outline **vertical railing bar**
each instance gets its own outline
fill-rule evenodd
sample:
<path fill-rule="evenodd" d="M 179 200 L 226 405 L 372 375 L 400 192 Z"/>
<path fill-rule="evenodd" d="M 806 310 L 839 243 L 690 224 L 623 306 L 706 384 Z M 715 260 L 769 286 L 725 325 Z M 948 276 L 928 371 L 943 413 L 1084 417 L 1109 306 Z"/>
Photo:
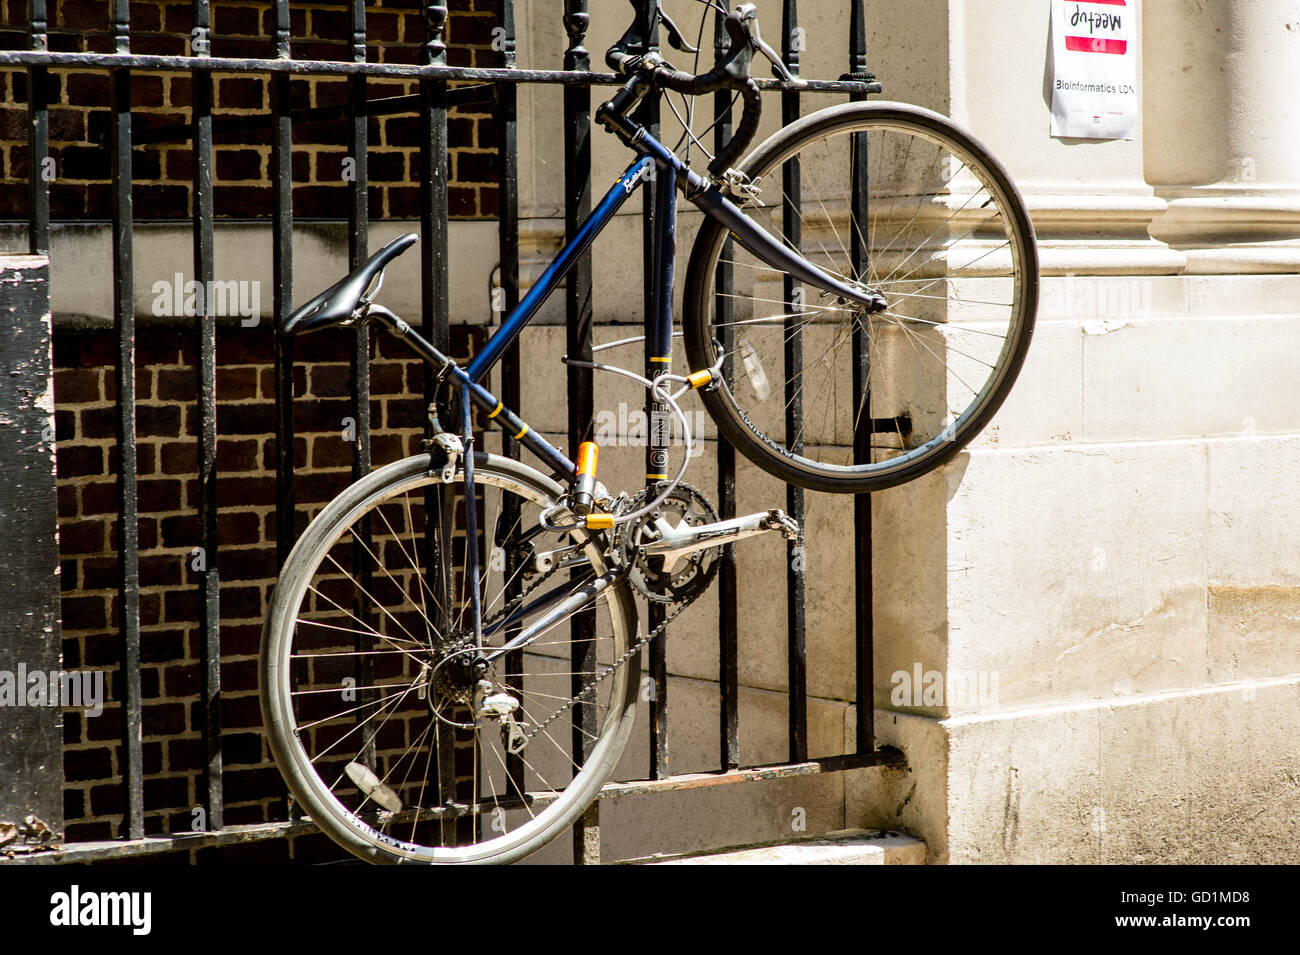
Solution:
<path fill-rule="evenodd" d="M 720 762 L 723 771 L 740 767 L 738 700 L 738 597 L 734 544 L 728 544 L 722 548 L 719 560 L 718 597 L 720 716 Z M 732 240 L 729 235 L 725 241 L 715 277 L 715 327 L 719 332 L 724 358 L 722 372 L 724 380 L 730 381 L 733 371 L 732 352 L 734 348 L 734 298 L 735 288 Z M 734 447 L 719 433 L 717 439 L 719 515 L 725 520 L 736 516 L 736 480 Z M 732 136 L 732 92 L 722 91 L 714 94 L 715 125 L 714 129 L 715 153 L 723 148 Z M 729 46 L 722 13 L 715 15 L 715 65 L 720 64 Z"/>
<path fill-rule="evenodd" d="M 425 331 L 436 348 L 445 353 L 450 349 L 448 320 L 447 249 L 447 163 L 446 120 L 447 102 L 445 81 L 423 79 L 420 84 L 423 95 L 423 117 L 426 127 L 421 143 L 424 164 L 422 182 L 425 194 L 422 209 L 424 215 L 422 243 L 423 256 L 422 317 Z M 425 65 L 445 65 L 446 51 L 442 38 L 447 16 L 447 4 L 425 4 L 421 6 L 426 20 L 427 40 L 424 51 Z"/>
<path fill-rule="evenodd" d="M 591 90 L 584 86 L 566 86 L 564 90 L 565 194 L 565 244 L 573 242 L 581 225 L 591 211 Z M 575 264 L 566 280 L 566 354 L 581 361 L 592 362 L 592 254 L 589 249 Z M 590 438 L 594 408 L 593 376 L 591 370 L 569 366 L 567 373 L 569 455 L 576 461 L 579 443 Z M 586 679 L 582 674 L 596 671 L 596 609 L 588 608 L 573 616 L 570 627 L 572 641 L 572 693 L 580 692 Z M 564 70 L 589 70 L 591 58 L 584 44 L 590 18 L 587 0 L 565 0 L 563 20 L 569 42 L 564 55 Z M 599 808 L 595 806 L 575 823 L 573 834 L 575 864 L 593 864 L 600 861 Z M 584 705 L 574 709 L 571 744 L 575 761 L 584 766 L 597 730 L 597 707 Z"/>
<path fill-rule="evenodd" d="M 277 563 L 281 568 L 293 546 L 296 533 L 295 454 L 295 433 L 293 408 L 294 372 L 292 339 L 278 334 L 278 328 L 292 311 L 293 252 L 292 247 L 293 212 L 292 191 L 292 120 L 290 112 L 290 76 L 286 73 L 271 77 L 272 140 L 271 173 L 273 180 L 272 228 L 273 234 L 273 280 L 275 395 L 277 416 L 276 435 L 276 529 Z M 288 0 L 274 0 L 273 50 L 275 58 L 286 59 L 290 57 L 289 15 Z M 296 818 L 299 813 L 291 797 L 288 810 L 289 818 Z"/>
<path fill-rule="evenodd" d="M 805 518 L 804 489 L 788 484 L 786 494 L 788 514 L 801 528 L 799 539 L 787 543 L 787 655 L 789 698 L 788 723 L 789 760 L 793 763 L 807 759 L 806 612 L 804 533 Z M 788 447 L 797 454 L 803 451 L 802 371 L 803 367 L 802 318 L 803 286 L 787 273 L 783 278 L 783 294 L 787 312 L 784 354 L 785 386 L 785 424 Z M 783 164 L 783 233 L 792 248 L 800 249 L 802 228 L 801 191 L 801 172 L 797 158 Z M 798 17 L 796 0 L 784 0 L 782 54 L 792 74 L 797 77 L 799 73 Z M 788 90 L 781 94 L 782 126 L 798 121 L 800 111 L 799 92 Z"/>
<path fill-rule="evenodd" d="M 367 82 L 365 75 L 356 75 L 347 80 L 350 90 L 348 109 L 349 150 L 344 162 L 351 161 L 344 174 L 351 175 L 348 209 L 348 236 L 349 270 L 356 269 L 368 257 L 368 135 Z M 363 323 L 353 330 L 349 360 L 352 385 L 352 413 L 354 428 L 353 481 L 359 480 L 370 472 L 371 460 L 370 328 Z M 351 543 L 353 568 L 359 569 L 358 590 L 354 597 L 353 613 L 362 624 L 361 630 L 373 628 L 371 606 L 361 595 L 372 592 L 372 561 L 366 558 L 373 552 L 371 521 L 367 516 Z M 350 8 L 350 57 L 353 62 L 366 62 L 366 25 L 365 0 L 352 0 Z M 369 687 L 373 681 L 373 657 L 364 651 L 373 650 L 373 640 L 358 632 L 354 640 L 354 650 L 358 653 L 354 669 L 354 678 L 358 687 Z M 375 743 L 376 723 L 358 711 L 355 718 L 362 735 L 357 761 L 373 769 L 375 765 Z"/>
<path fill-rule="evenodd" d="M 444 81 L 420 79 L 422 133 L 421 138 L 421 319 L 423 332 L 433 345 L 445 354 L 450 350 L 448 311 L 447 256 L 448 252 L 447 191 L 446 85 Z M 422 54 L 424 65 L 445 65 L 446 49 L 441 36 L 447 17 L 446 4 L 421 3 L 421 8 L 427 34 Z M 435 398 L 435 369 L 425 366 L 425 396 L 431 404 Z"/>
<path fill-rule="evenodd" d="M 498 313 L 503 316 L 511 313 L 519 301 L 519 168 L 517 114 L 517 87 L 513 84 L 496 84 L 495 119 L 498 161 L 498 230 L 500 299 Z M 508 408 L 519 409 L 521 405 L 521 376 L 519 346 L 518 341 L 504 354 L 501 365 L 501 399 Z M 500 26 L 503 30 L 500 63 L 503 68 L 515 68 L 515 26 L 513 0 L 499 0 Z M 518 573 L 520 557 L 515 547 L 509 546 L 505 557 L 504 576 L 509 583 L 505 598 L 512 601 L 523 592 L 523 581 Z M 507 754 L 506 770 L 510 780 L 509 792 L 526 792 L 525 765 L 522 754 Z M 507 685 L 523 691 L 523 651 L 507 655 L 505 663 Z M 518 500 L 512 498 L 503 503 L 502 522 L 508 527 L 516 526 L 520 509 Z M 519 443 L 503 434 L 502 445 L 504 455 L 516 460 L 520 457 Z M 522 631 L 522 623 L 508 628 L 505 637 L 508 641 Z"/>
<path fill-rule="evenodd" d="M 220 633 L 216 442 L 216 325 L 209 294 L 202 294 L 202 310 L 196 315 L 198 443 L 198 522 L 202 560 L 199 585 L 200 660 L 204 756 L 202 798 L 209 829 L 222 829 L 223 815 L 220 698 Z M 195 280 L 204 293 L 213 287 L 214 269 L 212 79 L 207 71 L 191 70 L 192 97 L 193 211 L 192 219 Z M 195 0 L 193 8 L 194 55 L 206 55 L 211 24 L 210 0 Z"/>
<path fill-rule="evenodd" d="M 357 268 L 368 257 L 368 135 L 367 81 L 364 75 L 349 77 L 350 92 L 348 113 L 349 139 L 348 168 L 343 171 L 351 177 L 349 192 L 348 225 L 349 270 Z M 353 466 L 353 479 L 358 479 L 370 471 L 370 398 L 369 329 L 363 324 L 354 331 L 355 338 L 350 370 L 353 382 L 353 407 L 357 438 Z M 353 62 L 366 62 L 365 14 L 365 0 L 351 0 L 351 55 Z"/>
<path fill-rule="evenodd" d="M 448 266 L 447 88 L 445 81 L 422 78 L 419 84 L 421 123 L 421 329 L 427 340 L 445 354 L 450 352 Z M 429 489 L 426 493 L 425 574 L 437 574 L 432 586 L 440 612 L 438 628 L 448 627 L 452 589 L 450 577 L 451 554 L 442 552 L 449 548 L 455 515 L 451 495 Z M 448 14 L 447 4 L 420 3 L 426 34 L 421 57 L 424 65 L 445 65 L 447 51 L 442 37 Z M 439 800 L 456 798 L 457 793 L 443 793 L 440 780 L 453 777 L 457 733 L 441 723 L 436 731 L 437 768 L 430 767 Z M 424 366 L 424 391 L 426 403 L 432 410 L 438 395 L 434 368 Z M 458 838 L 459 824 L 453 824 L 451 838 Z M 445 825 L 441 835 L 449 838 Z"/>
<path fill-rule="evenodd" d="M 33 65 L 28 70 L 29 160 L 28 177 L 28 237 L 29 251 L 33 254 L 45 254 L 49 252 L 50 236 L 50 212 L 49 177 L 46 173 L 49 150 L 48 71 L 46 67 Z M 30 0 L 29 49 L 36 52 L 48 52 L 46 0 Z"/>
<path fill-rule="evenodd" d="M 368 257 L 368 135 L 367 81 L 364 75 L 349 77 L 350 92 L 348 113 L 349 139 L 348 168 L 343 171 L 351 176 L 349 192 L 348 227 L 349 270 L 356 269 Z M 370 396 L 369 329 L 364 323 L 354 331 L 355 338 L 350 370 L 353 382 L 353 408 L 357 439 L 353 465 L 353 480 L 363 477 L 370 470 Z M 351 57 L 354 62 L 366 62 L 365 0 L 351 0 Z"/>
<path fill-rule="evenodd" d="M 276 370 L 278 422 L 277 445 L 277 551 L 281 566 L 293 545 L 295 534 L 294 495 L 294 448 L 292 340 L 278 334 L 278 327 L 292 311 L 292 229 L 293 225 L 291 159 L 292 153 L 292 120 L 290 110 L 289 74 L 277 74 L 271 78 L 272 138 L 271 172 L 273 179 L 273 269 Z M 275 0 L 274 56 L 284 59 L 290 58 L 288 0 Z"/>
<path fill-rule="evenodd" d="M 114 306 L 117 353 L 115 372 L 117 396 L 116 458 L 118 471 L 116 490 L 118 510 L 118 619 L 121 648 L 122 749 L 119 755 L 119 770 L 125 785 L 124 831 L 127 837 L 135 840 L 144 836 L 142 757 L 137 482 L 135 407 L 135 328 L 132 247 L 132 191 L 131 76 L 129 70 L 116 69 L 111 73 L 112 151 L 112 245 Z M 111 31 L 115 53 L 130 53 L 129 0 L 114 0 L 111 10 Z"/>
<path fill-rule="evenodd" d="M 668 698 L 666 644 L 668 637 L 666 633 L 649 644 L 650 674 L 655 690 L 649 702 L 650 720 L 650 779 L 660 779 L 669 776 L 667 706 Z M 657 284 L 659 264 L 654 256 L 654 238 L 657 227 L 657 205 L 658 183 L 652 169 L 652 176 L 644 185 L 643 225 L 644 313 L 646 323 L 658 322 Z M 636 113 L 637 120 L 656 140 L 660 134 L 660 93 L 654 89 L 644 98 Z M 647 52 L 658 52 L 658 18 L 653 5 L 647 3 L 639 15 L 645 17 L 641 26 L 641 35 L 646 37 Z M 652 631 L 665 621 L 666 611 L 664 605 L 652 602 L 648 605 L 647 628 Z M 656 372 L 655 365 L 650 360 L 654 355 L 654 335 L 647 334 L 645 340 L 645 372 L 648 378 Z M 651 399 L 647 393 L 646 420 L 651 421 Z M 649 455 L 651 442 L 647 441 L 647 473 L 651 472 Z M 647 478 L 647 488 L 658 482 Z"/>
<path fill-rule="evenodd" d="M 874 751 L 874 639 L 872 522 L 870 494 L 854 497 L 856 684 L 856 745 L 858 754 Z M 853 331 L 853 407 L 860 408 L 866 400 L 867 413 L 858 417 L 867 426 L 854 429 L 854 463 L 864 463 L 870 459 L 871 416 L 869 392 L 870 357 L 867 338 L 858 325 Z M 852 151 L 852 175 L 851 215 L 859 224 L 867 221 L 868 179 L 866 134 L 855 134 Z M 867 79 L 864 0 L 853 0 L 851 8 L 849 74 L 851 78 Z M 866 228 L 851 228 L 850 263 L 854 276 L 865 274 L 869 250 L 860 239 Z M 854 101 L 867 99 L 865 93 L 851 96 Z"/>

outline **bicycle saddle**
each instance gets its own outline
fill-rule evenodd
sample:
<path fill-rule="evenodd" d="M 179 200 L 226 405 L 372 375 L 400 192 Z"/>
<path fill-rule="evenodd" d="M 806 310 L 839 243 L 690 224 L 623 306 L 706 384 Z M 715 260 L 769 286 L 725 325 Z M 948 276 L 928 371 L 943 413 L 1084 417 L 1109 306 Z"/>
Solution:
<path fill-rule="evenodd" d="M 418 233 L 407 233 L 393 240 L 372 255 L 358 268 L 292 312 L 279 328 L 282 335 L 289 336 L 308 333 L 346 322 L 352 318 L 371 282 L 391 261 L 420 239 Z"/>

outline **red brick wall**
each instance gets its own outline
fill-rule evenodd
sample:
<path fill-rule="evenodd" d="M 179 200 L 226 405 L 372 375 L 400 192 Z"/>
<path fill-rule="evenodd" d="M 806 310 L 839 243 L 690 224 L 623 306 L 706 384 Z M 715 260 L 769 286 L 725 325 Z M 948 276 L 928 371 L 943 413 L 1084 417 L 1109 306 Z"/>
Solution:
<path fill-rule="evenodd" d="M 137 439 L 145 823 L 149 833 L 190 831 L 200 799 L 202 752 L 199 688 L 198 574 L 191 569 L 191 549 L 198 543 L 195 342 L 191 329 L 143 329 L 137 337 Z M 121 836 L 124 804 L 118 679 L 114 335 L 55 327 L 55 385 L 64 668 L 104 670 L 109 702 L 99 717 L 65 711 L 65 833 L 70 842 Z M 220 330 L 217 348 L 220 621 L 225 822 L 230 825 L 285 819 L 285 789 L 265 747 L 257 694 L 257 653 L 266 602 L 276 577 L 275 387 L 270 330 Z M 323 332 L 297 344 L 294 386 L 297 522 L 300 530 L 322 504 L 350 483 L 354 446 L 342 437 L 342 419 L 352 414 L 347 337 Z M 104 71 L 50 69 L 51 213 L 56 222 L 110 217 L 109 80 Z M 192 153 L 185 137 L 154 137 L 190 123 L 191 79 L 187 73 L 136 73 L 132 77 L 133 187 L 136 219 L 184 219 L 192 215 Z M 214 123 L 242 117 L 252 125 L 215 136 L 214 203 L 218 218 L 268 218 L 271 206 L 268 78 L 264 76 L 215 75 Z M 372 365 L 372 461 L 381 465 L 416 450 L 424 428 L 423 367 L 401 344 L 377 338 Z M 419 117 L 410 113 L 372 117 L 368 126 L 370 215 L 377 219 L 419 215 Z M 348 134 L 342 121 L 294 124 L 293 201 L 295 219 L 345 219 L 350 187 L 342 175 Z M 496 167 L 489 106 L 454 107 L 449 118 L 450 215 L 482 218 L 496 214 Z M 0 69 L 0 219 L 25 220 L 27 213 L 28 72 Z M 216 56 L 270 57 L 271 4 L 264 0 L 212 0 L 211 53 Z M 418 63 L 425 34 L 417 0 L 368 0 L 368 60 L 395 63 Z M 348 57 L 348 1 L 291 2 L 291 51 L 296 58 L 341 59 Z M 189 0 L 132 0 L 132 51 L 149 54 L 186 54 L 193 10 Z M 445 40 L 451 65 L 496 66 L 491 31 L 497 22 L 495 0 L 451 0 Z M 101 0 L 49 0 L 50 47 L 57 51 L 109 51 L 109 5 Z M 265 860 L 337 855 L 338 850 L 318 835 L 200 853 Z M 294 77 L 290 89 L 294 111 L 343 104 L 350 92 L 344 79 Z M 0 0 L 0 48 L 26 48 L 27 0 Z M 370 79 L 369 99 L 416 93 L 414 82 Z M 453 329 L 454 354 L 469 354 L 476 339 L 468 329 Z"/>
<path fill-rule="evenodd" d="M 51 213 L 54 220 L 105 219 L 110 217 L 109 80 L 105 72 L 52 69 L 49 74 L 50 134 L 55 177 L 51 182 Z M 214 160 L 214 207 L 218 217 L 257 218 L 271 215 L 269 83 L 265 76 L 217 75 L 213 118 L 249 117 L 256 128 L 217 134 Z M 370 214 L 374 219 L 418 216 L 418 117 L 413 114 L 373 117 L 369 125 Z M 348 137 L 342 121 L 296 126 L 293 157 L 294 213 L 299 218 L 346 218 L 348 186 L 342 175 Z M 449 125 L 450 214 L 455 217 L 490 217 L 496 210 L 494 153 L 487 105 L 454 109 Z M 191 215 L 192 156 L 188 140 L 178 138 L 135 147 L 132 172 L 136 213 L 139 218 L 184 218 Z M 21 219 L 27 215 L 27 73 L 22 70 L 0 70 L 0 218 Z M 191 121 L 191 82 L 188 73 L 135 73 L 132 82 L 132 131 L 143 139 L 160 130 L 180 130 Z M 417 0 L 367 0 L 368 59 L 375 62 L 418 63 L 425 32 Z M 211 54 L 215 56 L 270 57 L 272 6 L 265 0 L 212 0 Z M 340 0 L 291 3 L 291 52 L 297 59 L 348 59 L 349 4 Z M 184 56 L 192 23 L 192 3 L 136 0 L 131 3 L 132 52 Z M 450 65 L 497 66 L 491 31 L 497 22 L 494 0 L 452 0 L 445 37 Z M 109 4 L 101 0 L 49 0 L 50 47 L 59 51 L 110 51 Z M 350 91 L 345 79 L 301 78 L 291 80 L 292 108 L 303 109 L 345 104 Z M 0 0 L 0 48 L 26 48 L 27 0 Z M 371 79 L 368 100 L 415 93 L 414 82 Z"/>
<path fill-rule="evenodd" d="M 198 575 L 190 569 L 191 549 L 198 543 L 194 337 L 188 330 L 152 330 L 138 337 L 137 430 L 145 829 L 151 833 L 190 831 L 201 784 L 202 752 L 199 689 Z M 257 656 L 265 605 L 276 576 L 275 404 L 271 333 L 257 330 L 219 333 L 217 341 L 219 555 L 222 665 L 222 740 L 227 825 L 284 819 L 284 789 L 265 744 L 258 701 Z M 56 333 L 55 389 L 64 669 L 104 669 L 109 701 L 119 699 L 115 533 L 116 524 L 114 338 L 111 332 Z M 351 414 L 348 342 L 343 333 L 319 333 L 295 344 L 294 390 L 297 517 L 299 531 L 322 504 L 350 483 L 354 446 L 342 438 L 342 419 Z M 123 805 L 120 709 L 110 701 L 98 718 L 73 710 L 65 711 L 66 836 L 69 841 L 115 838 L 120 833 Z M 385 335 L 373 341 L 371 454 L 376 466 L 417 451 L 423 427 L 422 366 L 404 346 Z M 468 328 L 453 329 L 454 353 L 468 355 L 477 339 Z"/>

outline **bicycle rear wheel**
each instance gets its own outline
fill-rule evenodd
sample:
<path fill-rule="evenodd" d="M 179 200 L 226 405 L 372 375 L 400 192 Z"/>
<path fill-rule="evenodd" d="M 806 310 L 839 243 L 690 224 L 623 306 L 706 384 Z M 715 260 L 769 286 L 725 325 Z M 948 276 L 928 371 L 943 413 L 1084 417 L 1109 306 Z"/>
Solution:
<path fill-rule="evenodd" d="M 318 826 L 347 850 L 368 861 L 387 863 L 497 863 L 518 860 L 562 833 L 590 803 L 615 767 L 634 719 L 639 662 L 637 653 L 616 666 L 636 638 L 636 610 L 628 584 L 620 579 L 594 598 L 580 588 L 604 572 L 602 541 L 585 531 L 573 537 L 544 529 L 535 518 L 563 493 L 559 485 L 516 461 L 476 453 L 475 468 L 484 644 L 490 651 L 530 625 L 556 617 L 528 647 L 482 665 L 468 621 L 467 504 L 461 474 L 445 485 L 425 454 L 399 461 L 363 478 L 326 506 L 308 527 L 286 562 L 272 599 L 262 647 L 262 707 L 272 751 L 291 792 Z M 502 711 L 517 703 L 510 719 L 484 716 L 493 693 Z M 590 629 L 569 630 L 576 615 L 594 615 Z"/>
<path fill-rule="evenodd" d="M 986 426 L 1014 384 L 1030 342 L 1037 304 L 1038 267 L 1033 228 L 1023 201 L 1005 171 L 979 142 L 941 115 L 903 103 L 861 102 L 829 107 L 791 124 L 760 145 L 740 168 L 761 191 L 743 210 L 794 250 L 846 283 L 873 287 L 886 297 L 889 307 L 873 314 L 799 283 L 745 251 L 715 220 L 706 220 L 693 248 L 684 292 L 684 332 L 691 368 L 712 367 L 720 351 L 725 358 L 723 381 L 702 398 L 724 437 L 759 466 L 792 485 L 830 492 L 869 493 L 911 480 L 948 461 Z"/>

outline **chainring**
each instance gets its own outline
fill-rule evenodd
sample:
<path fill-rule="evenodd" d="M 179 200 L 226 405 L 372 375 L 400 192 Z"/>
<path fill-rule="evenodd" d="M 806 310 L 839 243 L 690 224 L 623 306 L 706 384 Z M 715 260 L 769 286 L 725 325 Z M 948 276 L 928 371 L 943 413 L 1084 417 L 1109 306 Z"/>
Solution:
<path fill-rule="evenodd" d="M 675 528 L 683 524 L 698 526 L 719 521 L 717 513 L 702 492 L 687 483 L 678 483 L 654 511 L 620 527 L 615 544 L 622 553 L 629 569 L 629 582 L 650 601 L 663 604 L 678 604 L 693 600 L 707 589 L 717 572 L 720 546 L 698 551 L 676 561 L 672 567 L 665 566 L 663 557 L 646 556 L 640 551 L 643 545 L 657 538 L 656 521 L 662 519 Z M 628 510 L 641 508 L 659 492 L 648 487 L 629 501 Z"/>

